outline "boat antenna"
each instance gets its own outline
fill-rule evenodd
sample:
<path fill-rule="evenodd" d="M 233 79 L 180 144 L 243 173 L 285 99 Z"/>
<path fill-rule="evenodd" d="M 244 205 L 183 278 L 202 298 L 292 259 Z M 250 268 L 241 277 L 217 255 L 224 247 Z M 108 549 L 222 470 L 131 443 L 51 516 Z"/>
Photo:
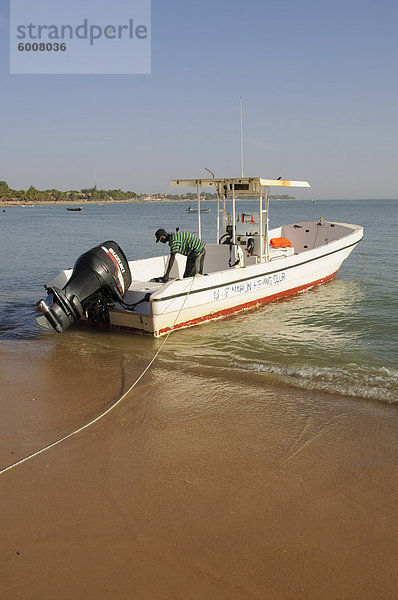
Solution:
<path fill-rule="evenodd" d="M 243 156 L 243 101 L 241 96 L 240 99 L 240 145 L 241 165 L 241 175 L 242 179 L 244 177 Z"/>
<path fill-rule="evenodd" d="M 212 175 L 213 179 L 215 178 L 215 175 L 210 169 L 206 168 L 204 169 L 207 171 Z"/>

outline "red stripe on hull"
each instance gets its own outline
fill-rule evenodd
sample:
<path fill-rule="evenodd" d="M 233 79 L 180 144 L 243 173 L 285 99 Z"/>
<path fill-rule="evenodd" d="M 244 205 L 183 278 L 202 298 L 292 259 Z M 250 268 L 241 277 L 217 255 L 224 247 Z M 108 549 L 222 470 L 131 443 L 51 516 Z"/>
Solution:
<path fill-rule="evenodd" d="M 171 330 L 193 326 L 204 322 L 228 316 L 261 305 L 286 297 L 296 294 L 304 290 L 327 282 L 333 279 L 337 273 L 337 271 L 330 275 L 313 282 L 272 295 L 258 299 L 210 314 L 177 324 L 172 327 L 168 327 L 153 333 L 158 335 L 162 335 L 167 333 Z"/>

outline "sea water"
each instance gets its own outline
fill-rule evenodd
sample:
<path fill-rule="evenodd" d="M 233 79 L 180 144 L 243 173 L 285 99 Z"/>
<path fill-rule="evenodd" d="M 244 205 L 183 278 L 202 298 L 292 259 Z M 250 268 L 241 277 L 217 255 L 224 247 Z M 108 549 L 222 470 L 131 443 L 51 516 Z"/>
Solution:
<path fill-rule="evenodd" d="M 175 332 L 168 339 L 157 361 L 166 368 L 194 371 L 210 379 L 218 376 L 238 380 L 244 386 L 245 381 L 290 390 L 315 391 L 355 400 L 394 404 L 398 402 L 398 298 L 397 201 L 387 200 L 329 201 L 271 201 L 270 226 L 319 219 L 359 224 L 364 227 L 364 239 L 345 262 L 333 281 L 291 297 L 227 319 Z M 167 247 L 155 243 L 154 231 L 161 227 L 173 232 L 176 227 L 197 233 L 197 215 L 186 213 L 187 204 L 177 202 L 159 203 L 127 203 L 85 204 L 81 212 L 67 212 L 65 205 L 19 206 L 0 208 L 0 231 L 2 246 L 2 262 L 0 274 L 0 344 L 10 345 L 26 340 L 45 347 L 63 344 L 80 344 L 88 348 L 101 344 L 114 353 L 133 353 L 145 363 L 154 355 L 162 341 L 138 334 L 70 329 L 61 335 L 41 330 L 35 322 L 35 303 L 46 295 L 43 285 L 62 269 L 71 267 L 82 253 L 106 240 L 116 240 L 130 260 L 167 253 Z M 205 203 L 212 213 L 201 215 L 203 240 L 212 243 L 216 241 L 216 203 Z M 256 203 L 240 201 L 238 209 L 247 213 L 256 211 Z"/>

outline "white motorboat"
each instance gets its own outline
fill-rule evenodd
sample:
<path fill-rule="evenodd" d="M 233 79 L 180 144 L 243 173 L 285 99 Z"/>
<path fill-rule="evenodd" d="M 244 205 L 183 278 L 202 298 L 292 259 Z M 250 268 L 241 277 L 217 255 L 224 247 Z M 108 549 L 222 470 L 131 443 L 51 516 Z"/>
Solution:
<path fill-rule="evenodd" d="M 158 337 L 171 331 L 211 321 L 291 295 L 333 279 L 344 261 L 363 237 L 363 228 L 358 225 L 320 220 L 316 222 L 295 222 L 269 230 L 269 208 L 268 187 L 310 187 L 308 182 L 264 179 L 259 177 L 243 177 L 239 178 L 172 180 L 171 186 L 198 188 L 198 233 L 201 238 L 200 201 L 201 189 L 205 187 L 217 192 L 217 238 L 214 243 L 207 243 L 203 274 L 183 279 L 186 257 L 178 254 L 167 284 L 162 281 L 170 255 L 128 261 L 115 242 L 108 242 L 80 257 L 73 270 L 65 270 L 46 285 L 49 296 L 38 303 L 39 324 L 61 332 L 81 317 L 97 323 L 101 321 L 113 327 L 148 333 Z M 240 196 L 256 198 L 258 202 L 258 212 L 253 214 L 237 213 L 236 201 Z M 89 253 L 96 251 L 95 262 L 88 265 Z M 89 279 L 95 281 L 91 287 L 86 284 Z M 92 272 L 85 274 L 81 271 L 87 268 Z"/>

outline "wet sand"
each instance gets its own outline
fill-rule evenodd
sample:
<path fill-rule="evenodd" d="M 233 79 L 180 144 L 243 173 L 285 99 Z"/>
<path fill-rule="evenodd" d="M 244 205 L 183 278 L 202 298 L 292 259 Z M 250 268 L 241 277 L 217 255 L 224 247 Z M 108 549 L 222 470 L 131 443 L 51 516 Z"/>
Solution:
<path fill-rule="evenodd" d="M 178 364 L 171 368 L 160 359 L 131 393 L 114 411 L 85 431 L 16 468 L 0 475 L 0 587 L 2 600 L 29 599 L 110 599 L 202 600 L 396 599 L 398 584 L 397 471 L 397 410 L 391 407 L 284 388 L 265 388 L 254 381 L 242 381 L 237 374 L 210 378 L 199 370 L 189 373 Z M 0 345 L 1 417 L 0 463 L 3 467 L 74 430 L 112 405 L 139 375 L 146 363 L 125 352 L 112 352 L 107 347 L 33 341 L 7 343 Z"/>

